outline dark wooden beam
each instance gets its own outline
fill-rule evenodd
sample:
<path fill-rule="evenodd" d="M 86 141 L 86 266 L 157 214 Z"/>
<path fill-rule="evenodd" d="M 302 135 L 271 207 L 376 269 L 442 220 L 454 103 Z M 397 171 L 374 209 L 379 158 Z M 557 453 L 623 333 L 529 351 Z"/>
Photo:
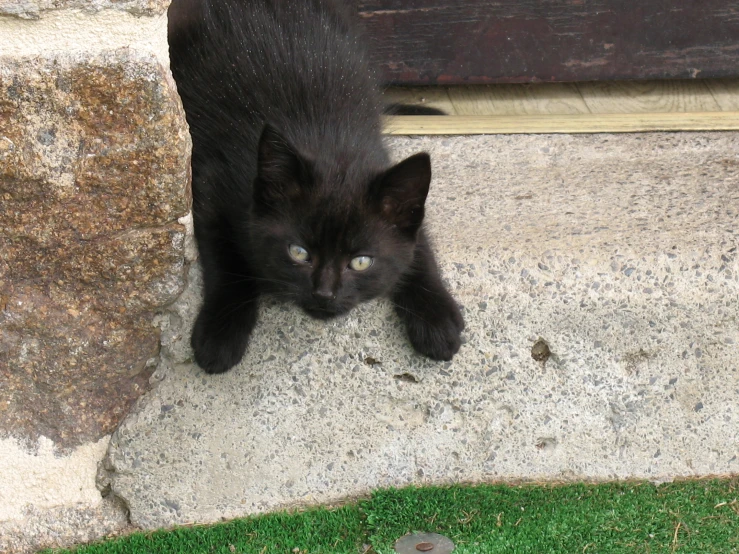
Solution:
<path fill-rule="evenodd" d="M 636 79 L 739 77 L 739 0 L 355 0 L 361 20 L 373 43 L 372 57 L 388 84 L 418 85 L 423 84 L 459 84 Z"/>

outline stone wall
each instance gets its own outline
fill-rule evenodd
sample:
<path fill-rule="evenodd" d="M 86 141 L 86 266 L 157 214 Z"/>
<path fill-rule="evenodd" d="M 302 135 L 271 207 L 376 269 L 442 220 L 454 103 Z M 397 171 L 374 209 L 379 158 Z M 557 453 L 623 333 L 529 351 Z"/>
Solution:
<path fill-rule="evenodd" d="M 169 71 L 166 38 L 166 0 L 0 0 L 0 452 L 0 551 L 29 549 L 64 538 L 65 532 L 40 530 L 52 527 L 64 509 L 68 522 L 79 520 L 81 532 L 66 534 L 77 539 L 96 535 L 84 510 L 105 511 L 93 479 L 107 439 L 138 397 L 146 391 L 159 351 L 159 332 L 151 323 L 158 309 L 175 299 L 185 284 L 187 231 L 183 224 L 189 211 L 189 136 L 176 89 Z M 67 463 L 81 481 L 69 488 L 63 464 Z M 101 533 L 122 522 L 114 516 L 106 527 Z M 23 529 L 24 539 L 14 537 L 13 529 Z"/>

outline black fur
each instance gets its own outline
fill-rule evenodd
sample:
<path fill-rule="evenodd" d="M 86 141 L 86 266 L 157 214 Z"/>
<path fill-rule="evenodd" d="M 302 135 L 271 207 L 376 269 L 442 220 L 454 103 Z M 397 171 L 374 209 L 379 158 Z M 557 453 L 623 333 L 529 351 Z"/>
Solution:
<path fill-rule="evenodd" d="M 257 319 L 259 296 L 268 292 L 294 301 L 313 317 L 325 319 L 343 314 L 359 303 L 382 295 L 391 298 L 406 324 L 413 347 L 433 359 L 449 360 L 458 351 L 463 322 L 459 309 L 440 281 L 434 257 L 421 227 L 431 174 L 429 156 L 420 153 L 392 167 L 381 139 L 382 102 L 360 40 L 342 7 L 329 0 L 175 0 L 170 7 L 169 39 L 172 70 L 185 108 L 193 142 L 193 214 L 204 279 L 204 300 L 191 340 L 197 363 L 209 374 L 227 371 L 242 359 Z M 375 263 L 364 272 L 348 267 L 356 256 L 371 256 Z M 301 262 L 289 253 L 290 244 L 305 247 L 311 258 Z"/>

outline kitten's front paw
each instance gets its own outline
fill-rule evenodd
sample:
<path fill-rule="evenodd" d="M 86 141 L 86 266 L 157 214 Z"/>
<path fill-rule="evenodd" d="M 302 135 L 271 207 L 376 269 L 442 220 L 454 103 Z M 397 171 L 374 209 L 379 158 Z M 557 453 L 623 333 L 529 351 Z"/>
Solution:
<path fill-rule="evenodd" d="M 461 345 L 461 333 L 464 328 L 464 321 L 460 312 L 454 301 L 450 298 L 448 302 L 444 302 L 442 306 L 436 306 L 434 310 L 429 310 L 422 314 L 410 314 L 406 317 L 406 321 L 409 338 L 414 348 L 420 353 L 434 360 L 450 361 L 458 351 Z"/>
<path fill-rule="evenodd" d="M 206 312 L 202 309 L 196 321 L 191 338 L 191 345 L 193 349 L 196 363 L 207 373 L 211 374 L 224 373 L 240 362 L 244 355 L 247 347 L 249 337 L 255 321 L 250 324 L 240 326 L 228 325 L 221 321 L 212 321 Z"/>

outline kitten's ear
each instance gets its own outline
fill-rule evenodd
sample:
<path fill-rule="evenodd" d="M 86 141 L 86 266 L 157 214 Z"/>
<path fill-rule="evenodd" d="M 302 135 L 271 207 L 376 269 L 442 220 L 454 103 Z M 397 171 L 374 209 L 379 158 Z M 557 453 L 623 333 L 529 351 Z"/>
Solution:
<path fill-rule="evenodd" d="M 412 234 L 416 232 L 421 225 L 424 215 L 424 205 L 429 189 L 431 175 L 430 156 L 426 153 L 419 153 L 404 160 L 389 169 L 377 179 L 373 187 L 372 194 L 382 217 L 389 222 L 401 229 Z"/>
<path fill-rule="evenodd" d="M 275 207 L 282 203 L 291 201 L 300 196 L 302 188 L 307 185 L 310 179 L 310 163 L 275 129 L 267 123 L 264 128 L 259 140 L 258 151 L 257 176 L 254 185 L 254 195 L 256 203 L 264 207 Z"/>

